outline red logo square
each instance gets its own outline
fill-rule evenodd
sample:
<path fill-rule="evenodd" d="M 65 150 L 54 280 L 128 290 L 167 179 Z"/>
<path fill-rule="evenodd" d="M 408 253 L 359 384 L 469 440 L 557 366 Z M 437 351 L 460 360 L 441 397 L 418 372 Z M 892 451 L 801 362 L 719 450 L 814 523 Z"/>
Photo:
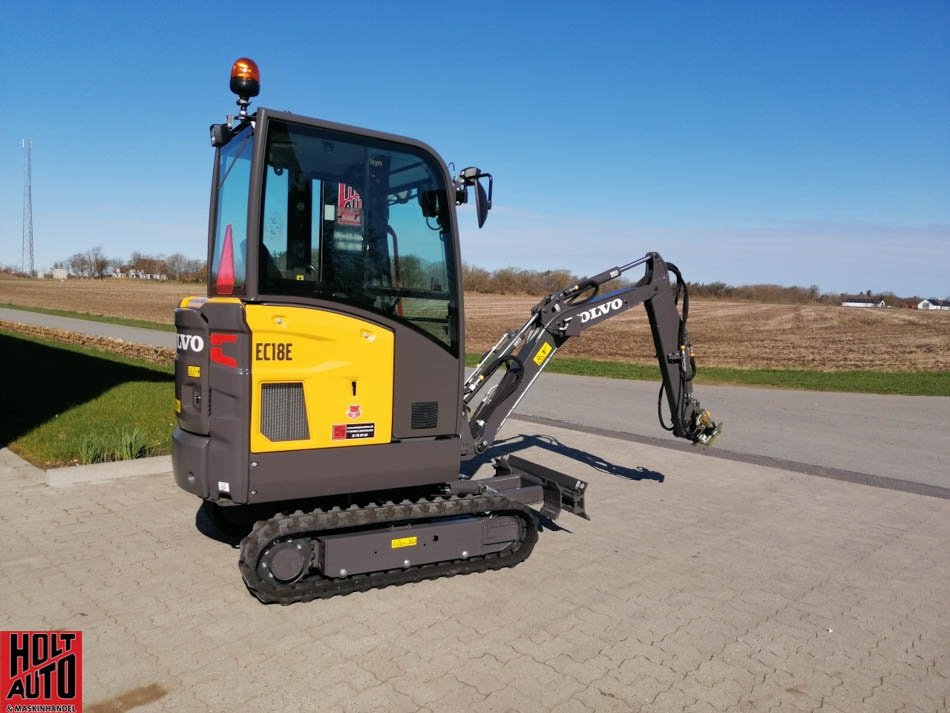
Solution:
<path fill-rule="evenodd" d="M 0 711 L 16 710 L 19 705 L 25 710 L 46 710 L 67 713 L 81 713 L 82 703 L 82 635 L 81 631 L 1 631 L 0 636 Z"/>

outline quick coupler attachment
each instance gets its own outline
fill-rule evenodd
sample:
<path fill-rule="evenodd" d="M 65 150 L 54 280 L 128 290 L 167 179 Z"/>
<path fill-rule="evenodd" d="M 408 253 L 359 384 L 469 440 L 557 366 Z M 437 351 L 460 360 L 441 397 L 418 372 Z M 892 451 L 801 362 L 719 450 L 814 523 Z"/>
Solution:
<path fill-rule="evenodd" d="M 542 504 L 540 513 L 554 521 L 563 510 L 589 520 L 591 519 L 586 512 L 585 500 L 587 483 L 571 476 L 525 460 L 515 456 L 503 456 L 494 460 L 496 475 L 484 482 L 501 493 L 527 504 Z"/>
<path fill-rule="evenodd" d="M 706 448 L 708 448 L 721 432 L 722 424 L 714 422 L 708 410 L 704 410 L 696 416 L 691 432 L 690 437 L 694 445 L 700 444 Z"/>

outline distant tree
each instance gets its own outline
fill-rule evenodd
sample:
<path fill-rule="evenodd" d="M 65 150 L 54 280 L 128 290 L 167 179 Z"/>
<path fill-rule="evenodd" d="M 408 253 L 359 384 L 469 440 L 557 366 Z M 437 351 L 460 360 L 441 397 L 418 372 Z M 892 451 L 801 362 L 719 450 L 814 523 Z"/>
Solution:
<path fill-rule="evenodd" d="M 104 254 L 101 246 L 97 246 L 88 250 L 86 254 L 87 266 L 89 272 L 92 277 L 96 279 L 101 279 L 105 274 L 106 269 L 109 267 L 110 260 Z"/>
<path fill-rule="evenodd" d="M 489 292 L 492 278 L 491 273 L 486 269 L 468 264 L 463 262 L 462 267 L 463 290 L 471 292 Z"/>
<path fill-rule="evenodd" d="M 136 251 L 130 255 L 130 265 L 131 269 L 147 274 L 164 274 L 166 269 L 165 262 L 163 256 L 152 256 Z"/>
<path fill-rule="evenodd" d="M 182 282 L 187 271 L 188 258 L 180 253 L 176 253 L 169 256 L 165 260 L 165 274 L 170 278 Z"/>
<path fill-rule="evenodd" d="M 207 264 L 205 260 L 199 259 L 189 259 L 187 266 L 187 280 L 195 282 L 205 282 L 207 279 Z"/>
<path fill-rule="evenodd" d="M 523 275 L 521 271 L 513 267 L 509 267 L 494 271 L 493 276 L 493 292 L 504 294 L 516 294 L 522 291 L 521 287 Z"/>
<path fill-rule="evenodd" d="M 75 253 L 66 261 L 68 265 L 70 272 L 78 277 L 85 277 L 89 276 L 91 271 L 90 268 L 88 255 L 84 253 Z"/>

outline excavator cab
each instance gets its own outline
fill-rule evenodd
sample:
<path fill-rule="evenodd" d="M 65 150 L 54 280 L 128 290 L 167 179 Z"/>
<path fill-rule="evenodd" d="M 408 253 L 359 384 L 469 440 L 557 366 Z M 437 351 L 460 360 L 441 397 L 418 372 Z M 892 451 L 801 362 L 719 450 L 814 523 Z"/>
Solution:
<path fill-rule="evenodd" d="M 372 136 L 353 128 L 331 127 L 314 121 L 260 109 L 253 124 L 244 127 L 219 149 L 210 249 L 211 261 L 209 293 L 215 296 L 239 296 L 248 301 L 323 300 L 364 309 L 413 329 L 457 356 L 460 344 L 458 267 L 453 184 L 439 156 L 421 144 L 394 137 Z"/>

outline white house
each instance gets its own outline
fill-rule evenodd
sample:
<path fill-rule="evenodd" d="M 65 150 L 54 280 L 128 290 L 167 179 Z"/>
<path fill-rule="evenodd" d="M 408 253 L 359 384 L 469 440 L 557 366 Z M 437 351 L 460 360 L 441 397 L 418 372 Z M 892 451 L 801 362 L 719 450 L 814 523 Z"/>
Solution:
<path fill-rule="evenodd" d="M 923 299 L 917 306 L 917 310 L 950 310 L 950 301 L 935 299 Z"/>
<path fill-rule="evenodd" d="M 842 303 L 842 307 L 859 307 L 882 308 L 886 307 L 885 300 L 866 296 L 846 296 Z"/>

